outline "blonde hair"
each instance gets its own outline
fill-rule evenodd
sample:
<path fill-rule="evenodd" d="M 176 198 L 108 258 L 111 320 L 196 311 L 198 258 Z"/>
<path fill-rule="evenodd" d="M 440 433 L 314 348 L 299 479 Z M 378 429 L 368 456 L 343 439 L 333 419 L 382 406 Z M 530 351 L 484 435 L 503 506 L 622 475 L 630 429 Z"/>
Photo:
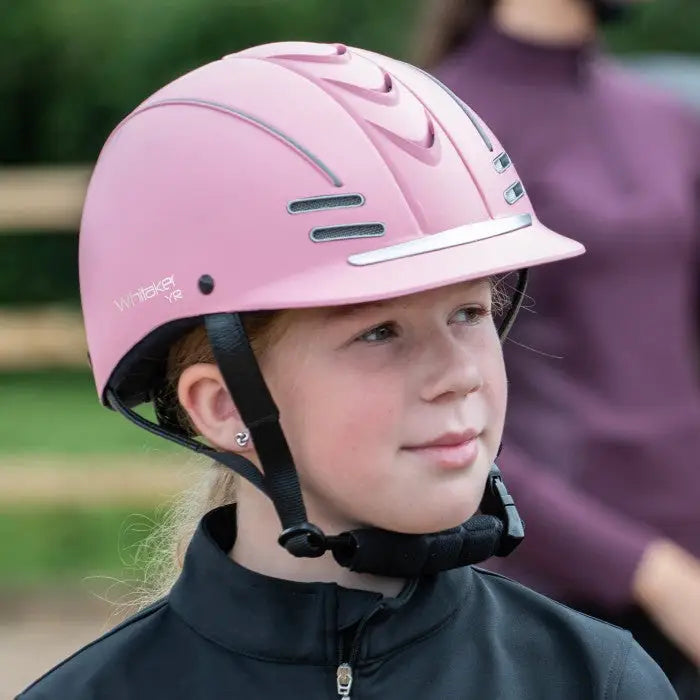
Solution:
<path fill-rule="evenodd" d="M 142 571 L 140 588 L 126 605 L 142 608 L 167 595 L 182 569 L 186 549 L 201 518 L 209 511 L 224 505 L 235 503 L 238 477 L 231 469 L 213 461 L 193 487 L 180 494 L 138 549 L 136 565 Z M 175 416 L 182 432 L 196 436 L 196 431 L 187 413 L 178 401 L 177 390 L 179 379 L 185 369 L 196 363 L 214 363 L 215 359 L 203 325 L 191 331 L 172 346 L 167 359 L 166 384 L 160 400 L 171 404 L 170 413 Z M 294 311 L 273 311 L 240 314 L 256 357 L 260 360 L 286 329 Z M 495 314 L 504 314 L 510 301 L 506 276 L 491 277 L 493 310 Z"/>

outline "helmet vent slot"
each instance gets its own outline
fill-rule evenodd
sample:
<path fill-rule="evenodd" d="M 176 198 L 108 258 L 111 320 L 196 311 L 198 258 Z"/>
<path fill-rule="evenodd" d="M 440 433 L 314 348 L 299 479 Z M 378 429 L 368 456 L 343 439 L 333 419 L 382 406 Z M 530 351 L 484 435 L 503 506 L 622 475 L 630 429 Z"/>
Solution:
<path fill-rule="evenodd" d="M 496 158 L 493 162 L 495 169 L 498 173 L 502 173 L 510 167 L 512 163 L 507 153 L 503 152 Z"/>
<path fill-rule="evenodd" d="M 310 235 L 311 239 L 316 242 L 323 242 L 331 240 L 340 240 L 383 236 L 385 232 L 385 226 L 380 223 L 364 223 L 357 224 L 322 227 L 318 227 L 311 230 Z"/>
<path fill-rule="evenodd" d="M 287 210 L 293 214 L 330 209 L 355 207 L 362 206 L 365 201 L 363 195 L 359 194 L 333 195 L 321 196 L 290 201 L 287 206 Z"/>
<path fill-rule="evenodd" d="M 508 204 L 512 205 L 520 199 L 525 195 L 524 187 L 520 181 L 518 181 L 513 184 L 505 191 L 504 196 Z"/>

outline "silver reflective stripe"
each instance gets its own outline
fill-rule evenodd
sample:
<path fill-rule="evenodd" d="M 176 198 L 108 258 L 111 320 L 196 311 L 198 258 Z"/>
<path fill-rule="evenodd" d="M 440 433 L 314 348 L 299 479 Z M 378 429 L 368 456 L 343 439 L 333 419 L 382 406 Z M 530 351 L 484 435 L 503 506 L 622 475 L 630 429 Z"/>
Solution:
<path fill-rule="evenodd" d="M 493 151 L 493 146 L 491 140 L 479 121 L 476 115 L 466 103 L 462 100 L 449 88 L 432 74 L 420 68 L 409 63 L 403 62 L 407 66 L 419 71 L 446 91 L 457 103 L 470 120 L 484 142 L 489 151 Z"/>
<path fill-rule="evenodd" d="M 513 216 L 489 220 L 459 227 L 390 246 L 352 255 L 347 259 L 351 265 L 362 266 L 399 259 L 445 249 L 495 237 L 521 229 L 532 225 L 532 215 L 527 213 Z"/>
<path fill-rule="evenodd" d="M 229 113 L 254 123 L 274 134 L 286 142 L 312 162 L 327 175 L 330 180 L 337 188 L 344 184 L 337 175 L 317 156 L 290 136 L 271 124 L 251 114 L 225 104 L 199 98 L 167 98 L 148 104 L 132 113 L 131 117 L 141 111 L 168 104 L 179 105 L 198 105 Z"/>

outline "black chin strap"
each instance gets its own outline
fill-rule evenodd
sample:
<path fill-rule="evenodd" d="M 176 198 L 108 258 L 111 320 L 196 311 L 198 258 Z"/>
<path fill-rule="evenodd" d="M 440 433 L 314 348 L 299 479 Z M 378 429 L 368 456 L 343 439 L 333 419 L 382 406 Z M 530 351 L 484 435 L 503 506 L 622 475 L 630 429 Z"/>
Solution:
<path fill-rule="evenodd" d="M 325 551 L 325 537 L 319 528 L 308 522 L 295 465 L 287 442 L 279 423 L 279 413 L 261 373 L 240 317 L 237 313 L 222 313 L 205 316 L 205 324 L 210 344 L 216 360 L 230 394 L 234 399 L 242 419 L 252 436 L 256 451 L 264 468 L 264 490 L 272 500 L 284 531 L 279 539 L 280 544 L 293 554 L 300 557 L 320 557 Z"/>
<path fill-rule="evenodd" d="M 105 397 L 110 407 L 139 427 L 153 434 L 187 448 L 199 454 L 215 460 L 239 474 L 261 491 L 267 495 L 264 482 L 263 476 L 252 462 L 241 456 L 233 453 L 217 451 L 195 440 L 179 434 L 149 421 L 125 405 L 114 390 L 107 388 L 105 392 Z"/>
<path fill-rule="evenodd" d="M 458 527 L 436 533 L 424 535 L 409 535 L 377 529 L 354 530 L 335 537 L 328 537 L 329 547 L 339 564 L 356 572 L 398 577 L 411 577 L 423 574 L 429 574 L 482 562 L 493 556 L 506 556 L 515 549 L 524 537 L 524 525 L 503 482 L 498 467 L 492 465 L 481 506 L 481 513 L 474 516 Z"/>
<path fill-rule="evenodd" d="M 419 574 L 430 574 L 483 561 L 496 554 L 498 542 L 504 526 L 498 519 L 491 516 L 477 515 L 458 527 L 438 533 L 423 535 L 409 535 L 375 529 L 355 530 L 330 539 L 338 541 L 332 543 L 331 549 L 337 562 L 352 571 L 386 576 L 411 578 Z"/>

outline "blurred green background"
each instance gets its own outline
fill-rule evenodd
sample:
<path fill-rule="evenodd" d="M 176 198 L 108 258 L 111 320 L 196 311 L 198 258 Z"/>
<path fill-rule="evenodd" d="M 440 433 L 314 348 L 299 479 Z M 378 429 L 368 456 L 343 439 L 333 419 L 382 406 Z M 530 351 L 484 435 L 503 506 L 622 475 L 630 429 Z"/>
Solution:
<path fill-rule="evenodd" d="M 176 0 L 5 0 L 0 6 L 0 156 L 3 166 L 92 163 L 111 128 L 140 101 L 166 82 L 203 63 L 253 44 L 287 39 L 343 42 L 410 59 L 419 3 L 412 0 Z M 98 479 L 100 455 L 109 456 L 105 464 L 146 454 L 152 449 L 173 450 L 98 406 L 87 367 L 60 369 L 48 364 L 16 370 L 0 367 L 0 473 L 21 459 L 50 455 L 85 471 L 85 479 Z M 22 502 L 2 504 L 0 516 L 0 587 L 73 582 L 95 572 L 117 575 L 124 571 L 124 524 L 133 511 L 155 518 L 155 507 L 127 502 L 106 505 Z M 73 233 L 0 231 L 0 310 L 31 309 L 46 304 L 77 308 L 77 236 Z M 665 53 L 700 54 L 700 2 L 696 0 L 659 0 L 643 8 L 634 22 L 612 29 L 606 37 L 611 49 L 622 54 Z"/>

